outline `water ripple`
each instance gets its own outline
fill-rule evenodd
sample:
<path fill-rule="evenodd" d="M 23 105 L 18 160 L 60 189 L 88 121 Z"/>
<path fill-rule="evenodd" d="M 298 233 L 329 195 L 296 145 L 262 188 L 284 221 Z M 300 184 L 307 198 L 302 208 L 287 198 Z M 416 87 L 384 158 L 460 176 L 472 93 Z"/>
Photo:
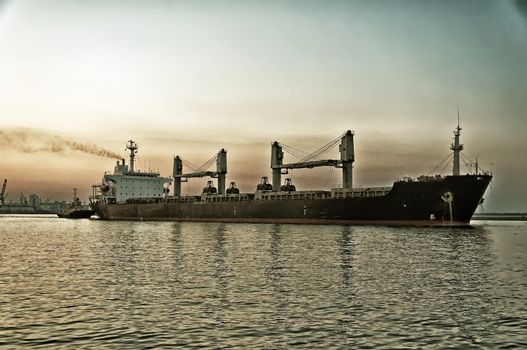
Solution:
<path fill-rule="evenodd" d="M 158 348 L 281 348 L 444 349 L 522 348 L 526 346 L 527 322 L 526 292 L 527 288 L 526 227 L 523 223 L 490 223 L 470 229 L 450 229 L 185 223 L 107 222 L 95 220 L 67 221 L 45 216 L 0 216 L 0 346 L 10 348 L 113 348 L 117 349 Z"/>

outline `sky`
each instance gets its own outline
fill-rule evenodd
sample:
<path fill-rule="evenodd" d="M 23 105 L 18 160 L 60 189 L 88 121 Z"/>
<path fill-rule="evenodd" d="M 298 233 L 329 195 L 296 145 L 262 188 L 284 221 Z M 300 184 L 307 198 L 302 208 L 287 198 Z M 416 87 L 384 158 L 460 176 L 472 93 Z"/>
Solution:
<path fill-rule="evenodd" d="M 170 176 L 174 154 L 197 165 L 203 163 L 221 148 L 228 149 L 228 181 L 236 181 L 242 191 L 253 191 L 261 176 L 269 175 L 270 143 L 278 141 L 309 152 L 315 150 L 349 129 L 355 131 L 355 186 L 391 185 L 396 178 L 430 173 L 449 153 L 459 105 L 464 154 L 495 175 L 482 209 L 489 211 L 527 211 L 526 151 L 527 90 L 527 2 L 510 0 L 496 1 L 272 1 L 68 0 L 0 0 L 0 178 L 8 178 L 8 200 L 17 200 L 20 192 L 40 194 L 44 199 L 68 199 L 74 186 L 86 201 L 93 184 L 99 183 L 104 172 L 112 169 L 116 160 L 96 154 L 102 150 L 124 156 L 124 142 L 133 138 L 139 145 L 139 166 L 145 170 L 158 168 L 162 175 Z M 295 170 L 292 175 L 298 189 L 320 189 L 338 185 L 340 178 L 338 169 L 323 168 L 312 170 Z M 198 192 L 208 179 L 194 179 L 183 187 L 184 192 Z M 337 158 L 337 150 L 327 156 Z M 72 147 L 73 142 L 87 147 Z"/>

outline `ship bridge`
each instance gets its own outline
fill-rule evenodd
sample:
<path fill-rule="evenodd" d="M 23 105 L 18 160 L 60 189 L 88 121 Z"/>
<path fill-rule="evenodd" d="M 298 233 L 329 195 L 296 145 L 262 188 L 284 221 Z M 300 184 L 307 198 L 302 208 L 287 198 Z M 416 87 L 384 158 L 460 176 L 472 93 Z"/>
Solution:
<path fill-rule="evenodd" d="M 133 140 L 129 140 L 127 144 L 127 149 L 130 150 L 130 166 L 126 165 L 124 159 L 116 163 L 113 174 L 104 174 L 101 185 L 93 186 L 93 194 L 91 199 L 97 200 L 101 200 L 108 203 L 125 203 L 131 199 L 144 198 L 163 198 L 166 193 L 167 185 L 171 182 L 171 178 L 161 177 L 159 172 L 147 172 L 135 170 L 134 166 L 135 162 L 135 157 L 139 146 Z"/>

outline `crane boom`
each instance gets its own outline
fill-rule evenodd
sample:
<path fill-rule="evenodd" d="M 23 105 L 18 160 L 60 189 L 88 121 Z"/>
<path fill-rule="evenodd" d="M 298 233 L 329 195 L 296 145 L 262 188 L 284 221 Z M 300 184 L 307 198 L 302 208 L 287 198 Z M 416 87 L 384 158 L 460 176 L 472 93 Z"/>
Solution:
<path fill-rule="evenodd" d="M 316 161 L 300 162 L 294 163 L 275 165 L 271 167 L 274 169 L 292 169 L 307 168 L 311 168 L 325 166 L 337 166 L 342 164 L 342 160 L 318 160 Z"/>
<path fill-rule="evenodd" d="M 176 178 L 185 178 L 204 177 L 216 177 L 218 173 L 217 172 L 207 171 L 201 171 L 203 172 L 198 172 L 183 174 L 179 174 L 173 176 Z"/>
<path fill-rule="evenodd" d="M 273 191 L 279 191 L 281 182 L 282 169 L 290 169 L 311 168 L 325 166 L 333 166 L 342 168 L 342 188 L 352 189 L 352 176 L 353 162 L 355 161 L 354 148 L 354 134 L 350 129 L 343 134 L 318 150 L 305 157 L 299 162 L 283 164 L 284 155 L 283 150 L 284 146 L 276 141 L 271 144 L 271 166 L 273 179 L 272 182 Z M 339 149 L 340 155 L 340 159 L 315 160 L 326 153 L 338 144 L 340 139 Z M 301 151 L 295 149 L 296 154 L 301 154 Z M 285 148 L 293 148 L 288 146 Z"/>
<path fill-rule="evenodd" d="M 226 150 L 222 148 L 216 155 L 211 158 L 203 165 L 201 167 L 192 169 L 194 171 L 190 173 L 183 173 L 183 163 L 192 168 L 189 162 L 182 160 L 178 155 L 174 159 L 173 175 L 174 181 L 174 194 L 178 196 L 181 195 L 181 182 L 186 182 L 188 178 L 205 177 L 213 177 L 218 179 L 218 194 L 225 194 L 226 191 L 225 186 L 225 182 L 227 171 L 227 155 Z M 206 170 L 216 161 L 216 171 L 210 171 Z"/>

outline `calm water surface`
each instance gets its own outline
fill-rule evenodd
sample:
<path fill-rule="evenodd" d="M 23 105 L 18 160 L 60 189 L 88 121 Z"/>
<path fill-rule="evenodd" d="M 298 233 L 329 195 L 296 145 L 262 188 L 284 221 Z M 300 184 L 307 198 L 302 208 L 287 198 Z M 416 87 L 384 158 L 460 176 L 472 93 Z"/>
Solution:
<path fill-rule="evenodd" d="M 69 220 L 46 216 L 0 216 L 0 348 L 171 348 L 358 348 L 391 349 L 396 348 L 435 349 L 526 348 L 527 341 L 527 224 L 523 222 L 479 222 L 474 229 L 451 229 L 194 223 L 105 222 L 97 220 Z"/>

